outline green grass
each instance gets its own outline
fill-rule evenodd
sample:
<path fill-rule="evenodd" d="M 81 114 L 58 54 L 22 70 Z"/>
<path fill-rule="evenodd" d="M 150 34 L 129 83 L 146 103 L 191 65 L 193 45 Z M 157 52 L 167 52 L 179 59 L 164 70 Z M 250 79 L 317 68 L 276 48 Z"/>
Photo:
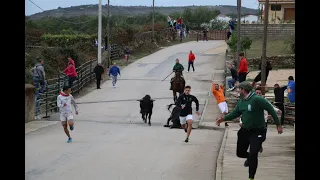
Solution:
<path fill-rule="evenodd" d="M 267 43 L 267 56 L 276 56 L 280 55 L 293 54 L 290 48 L 290 45 L 286 43 L 285 44 L 286 40 L 269 40 Z M 260 57 L 262 53 L 262 40 L 252 40 L 252 44 L 250 50 L 247 50 L 246 53 L 246 57 L 249 58 Z"/>

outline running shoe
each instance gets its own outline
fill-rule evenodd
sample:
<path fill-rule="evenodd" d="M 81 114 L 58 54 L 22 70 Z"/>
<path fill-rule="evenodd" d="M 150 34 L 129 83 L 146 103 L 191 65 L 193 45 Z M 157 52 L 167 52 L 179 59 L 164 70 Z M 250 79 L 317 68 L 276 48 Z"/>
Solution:
<path fill-rule="evenodd" d="M 72 138 L 68 138 L 67 144 L 68 143 L 72 143 Z"/>

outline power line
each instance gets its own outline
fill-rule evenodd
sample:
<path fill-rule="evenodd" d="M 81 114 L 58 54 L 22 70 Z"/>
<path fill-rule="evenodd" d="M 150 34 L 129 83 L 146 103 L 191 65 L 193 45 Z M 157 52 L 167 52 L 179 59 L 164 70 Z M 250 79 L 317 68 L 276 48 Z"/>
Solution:
<path fill-rule="evenodd" d="M 86 21 L 80 22 L 73 22 L 61 19 L 62 18 L 56 17 L 55 18 L 57 19 L 64 22 L 73 24 L 77 25 L 78 24 L 84 24 L 89 22 L 93 20 L 96 20 L 96 16 Z M 46 11 L 44 9 L 39 6 L 31 0 L 28 1 L 30 2 L 37 7 L 43 11 Z"/>

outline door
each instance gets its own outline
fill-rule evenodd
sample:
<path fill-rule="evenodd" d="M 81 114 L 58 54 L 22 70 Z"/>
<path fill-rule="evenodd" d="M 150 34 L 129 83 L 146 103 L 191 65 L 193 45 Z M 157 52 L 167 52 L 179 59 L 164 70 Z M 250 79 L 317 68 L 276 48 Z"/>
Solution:
<path fill-rule="evenodd" d="M 284 11 L 284 21 L 295 20 L 295 8 L 285 8 Z"/>

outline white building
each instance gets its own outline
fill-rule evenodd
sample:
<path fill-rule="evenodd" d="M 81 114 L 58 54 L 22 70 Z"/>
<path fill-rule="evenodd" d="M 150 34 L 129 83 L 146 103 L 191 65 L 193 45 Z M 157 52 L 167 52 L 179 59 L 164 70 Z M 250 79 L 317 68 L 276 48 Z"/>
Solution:
<path fill-rule="evenodd" d="M 217 15 L 219 16 L 216 16 L 215 20 L 223 21 L 227 21 L 227 23 L 230 19 L 231 21 L 231 18 L 225 15 L 221 14 Z"/>
<path fill-rule="evenodd" d="M 258 22 L 259 18 L 257 15 L 245 15 L 247 16 L 242 16 L 241 19 L 241 23 L 245 23 L 243 22 L 250 24 L 253 22 L 256 23 Z"/>

